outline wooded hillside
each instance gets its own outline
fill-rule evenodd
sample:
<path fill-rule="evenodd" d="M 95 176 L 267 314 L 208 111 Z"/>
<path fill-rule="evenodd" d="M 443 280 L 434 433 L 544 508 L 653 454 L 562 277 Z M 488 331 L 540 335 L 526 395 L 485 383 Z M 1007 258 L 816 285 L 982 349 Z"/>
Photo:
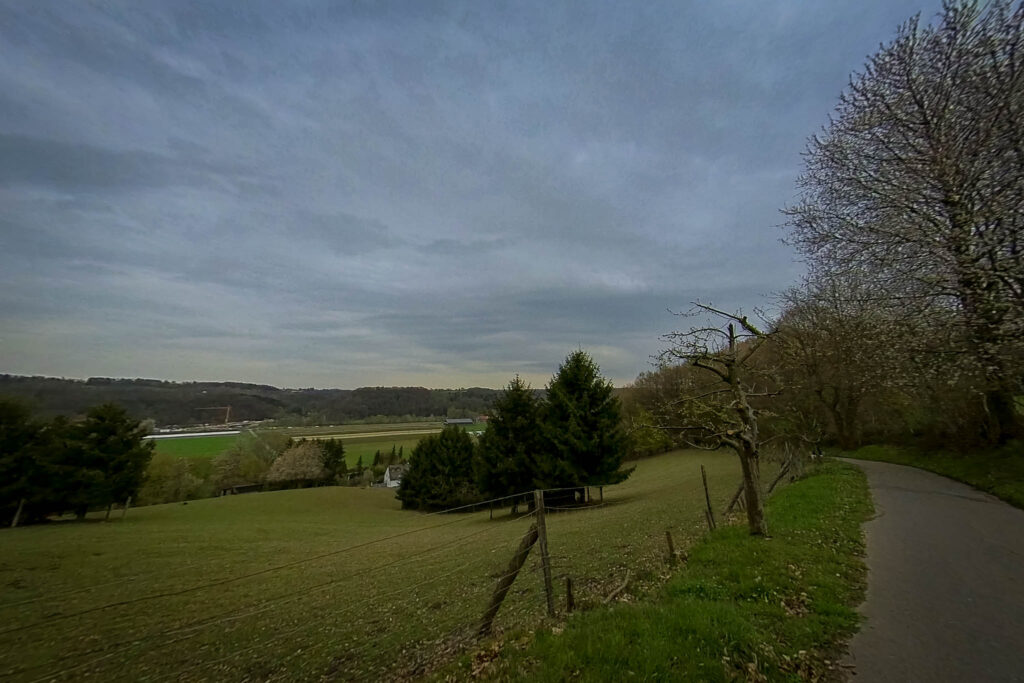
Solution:
<path fill-rule="evenodd" d="M 499 391 L 485 388 L 442 390 L 419 387 L 365 387 L 352 390 L 338 389 L 282 389 L 273 386 L 232 382 L 171 382 L 147 379 L 90 378 L 86 380 L 0 375 L 0 396 L 22 399 L 42 415 L 82 415 L 91 406 L 111 402 L 121 405 L 136 419 L 154 419 L 158 425 L 189 425 L 224 421 L 224 411 L 206 409 L 231 405 L 231 421 L 279 419 L 315 424 L 365 419 L 375 415 L 425 417 L 435 416 L 468 417 L 485 413 Z"/>

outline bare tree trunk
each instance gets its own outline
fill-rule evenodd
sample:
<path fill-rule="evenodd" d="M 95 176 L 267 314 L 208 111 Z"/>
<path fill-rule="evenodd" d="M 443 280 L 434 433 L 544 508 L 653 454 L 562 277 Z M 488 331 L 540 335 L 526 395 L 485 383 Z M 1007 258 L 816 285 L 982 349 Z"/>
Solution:
<path fill-rule="evenodd" d="M 764 517 L 762 488 L 761 484 L 759 462 L 759 454 L 755 448 L 746 445 L 740 449 L 739 454 L 744 483 L 744 489 L 743 493 L 746 503 L 748 524 L 751 535 L 767 536 L 767 529 Z"/>
<path fill-rule="evenodd" d="M 760 478 L 758 440 L 758 427 L 756 415 L 738 378 L 735 359 L 728 372 L 728 381 L 734 400 L 734 407 L 744 428 L 730 443 L 739 456 L 744 484 L 744 495 L 749 528 L 751 535 L 767 536 L 767 530 L 764 518 L 763 497 Z M 736 359 L 736 335 L 734 325 L 730 323 L 728 327 L 729 341 L 729 351 L 732 358 Z"/>
<path fill-rule="evenodd" d="M 1019 435 L 1020 431 L 1019 419 L 1017 413 L 1013 393 L 1002 388 L 994 388 L 985 392 L 985 400 L 990 422 L 989 431 L 993 442 L 998 445 L 1002 445 Z"/>

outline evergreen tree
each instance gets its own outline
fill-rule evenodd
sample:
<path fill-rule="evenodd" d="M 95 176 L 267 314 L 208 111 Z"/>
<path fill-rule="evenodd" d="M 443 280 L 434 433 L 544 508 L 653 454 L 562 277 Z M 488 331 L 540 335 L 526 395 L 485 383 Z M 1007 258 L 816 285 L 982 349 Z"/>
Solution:
<path fill-rule="evenodd" d="M 410 458 L 409 469 L 403 476 L 397 495 L 404 509 L 437 510 L 469 504 L 481 500 L 474 481 L 473 466 L 475 446 L 471 437 L 462 429 L 457 426 L 448 426 L 439 434 L 426 437 L 414 448 Z"/>
<path fill-rule="evenodd" d="M 333 438 L 320 441 L 320 445 L 323 452 L 323 463 L 325 474 L 325 480 L 329 483 L 336 483 L 345 478 L 347 471 L 344 446 L 342 440 Z"/>
<path fill-rule="evenodd" d="M 20 520 L 25 520 L 33 509 L 48 498 L 47 491 L 48 487 L 45 464 L 40 459 L 40 448 L 43 437 L 43 425 L 33 420 L 30 412 L 23 404 L 3 399 L 0 403 L 0 514 L 6 526 L 22 507 Z"/>
<path fill-rule="evenodd" d="M 568 355 L 548 385 L 546 399 L 542 406 L 541 419 L 545 451 L 535 471 L 535 482 L 539 488 L 583 487 L 615 484 L 625 480 L 633 470 L 620 470 L 628 448 L 628 438 L 622 423 L 620 402 L 614 394 L 612 384 L 604 379 L 592 358 L 581 349 Z"/>
<path fill-rule="evenodd" d="M 508 385 L 503 393 L 493 404 L 487 430 L 480 438 L 475 469 L 478 486 L 485 497 L 493 498 L 532 490 L 536 487 L 534 479 L 537 461 L 543 450 L 539 420 L 539 404 L 530 386 L 517 375 Z"/>
<path fill-rule="evenodd" d="M 154 442 L 142 440 L 145 435 L 140 422 L 129 417 L 125 410 L 119 406 L 107 403 L 90 409 L 84 421 L 69 427 L 65 453 L 66 458 L 61 464 L 79 469 L 67 501 L 79 517 L 83 517 L 87 508 L 125 501 L 130 496 L 136 496 L 144 480 L 146 469 L 153 455 Z"/>

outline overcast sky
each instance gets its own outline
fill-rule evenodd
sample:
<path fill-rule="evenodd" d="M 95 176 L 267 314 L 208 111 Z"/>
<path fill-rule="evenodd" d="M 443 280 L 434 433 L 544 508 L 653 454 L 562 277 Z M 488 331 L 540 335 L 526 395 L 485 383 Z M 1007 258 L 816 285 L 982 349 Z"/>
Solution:
<path fill-rule="evenodd" d="M 617 385 L 633 380 L 662 346 L 658 336 L 687 323 L 669 314 L 698 300 L 749 311 L 798 279 L 802 269 L 791 249 L 780 243 L 780 208 L 793 200 L 804 141 L 824 124 L 850 74 L 914 12 L 933 17 L 940 1 L 776 2 L 341 2 L 0 0 L 0 372 L 78 377 L 109 376 L 252 381 L 278 385 L 352 388 L 365 385 L 502 386 L 517 371 L 541 387 L 568 352 L 581 345 Z"/>

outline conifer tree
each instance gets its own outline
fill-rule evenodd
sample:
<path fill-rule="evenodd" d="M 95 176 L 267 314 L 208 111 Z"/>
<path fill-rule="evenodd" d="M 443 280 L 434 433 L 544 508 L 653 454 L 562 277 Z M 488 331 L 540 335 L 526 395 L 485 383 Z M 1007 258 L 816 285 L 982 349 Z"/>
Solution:
<path fill-rule="evenodd" d="M 539 404 L 530 386 L 517 375 L 508 385 L 503 393 L 493 404 L 486 432 L 481 436 L 477 453 L 476 472 L 478 487 L 487 498 L 494 498 L 535 489 L 534 475 L 537 461 L 543 450 L 539 420 Z"/>
<path fill-rule="evenodd" d="M 323 462 L 327 482 L 331 483 L 335 483 L 339 482 L 345 478 L 347 470 L 344 445 L 340 439 L 327 439 L 320 442 L 323 453 Z"/>
<path fill-rule="evenodd" d="M 414 448 L 410 458 L 409 469 L 403 477 L 397 495 L 404 509 L 437 510 L 469 504 L 481 500 L 473 476 L 473 466 L 475 446 L 467 431 L 453 425 L 447 427 L 439 434 L 426 437 Z"/>
<path fill-rule="evenodd" d="M 622 423 L 620 402 L 614 394 L 612 384 L 601 376 L 598 366 L 586 352 L 579 350 L 570 353 L 548 385 L 547 396 L 540 413 L 545 452 L 535 471 L 535 482 L 541 488 L 600 486 L 618 483 L 626 479 L 633 470 L 620 470 L 628 445 L 628 438 Z"/>

